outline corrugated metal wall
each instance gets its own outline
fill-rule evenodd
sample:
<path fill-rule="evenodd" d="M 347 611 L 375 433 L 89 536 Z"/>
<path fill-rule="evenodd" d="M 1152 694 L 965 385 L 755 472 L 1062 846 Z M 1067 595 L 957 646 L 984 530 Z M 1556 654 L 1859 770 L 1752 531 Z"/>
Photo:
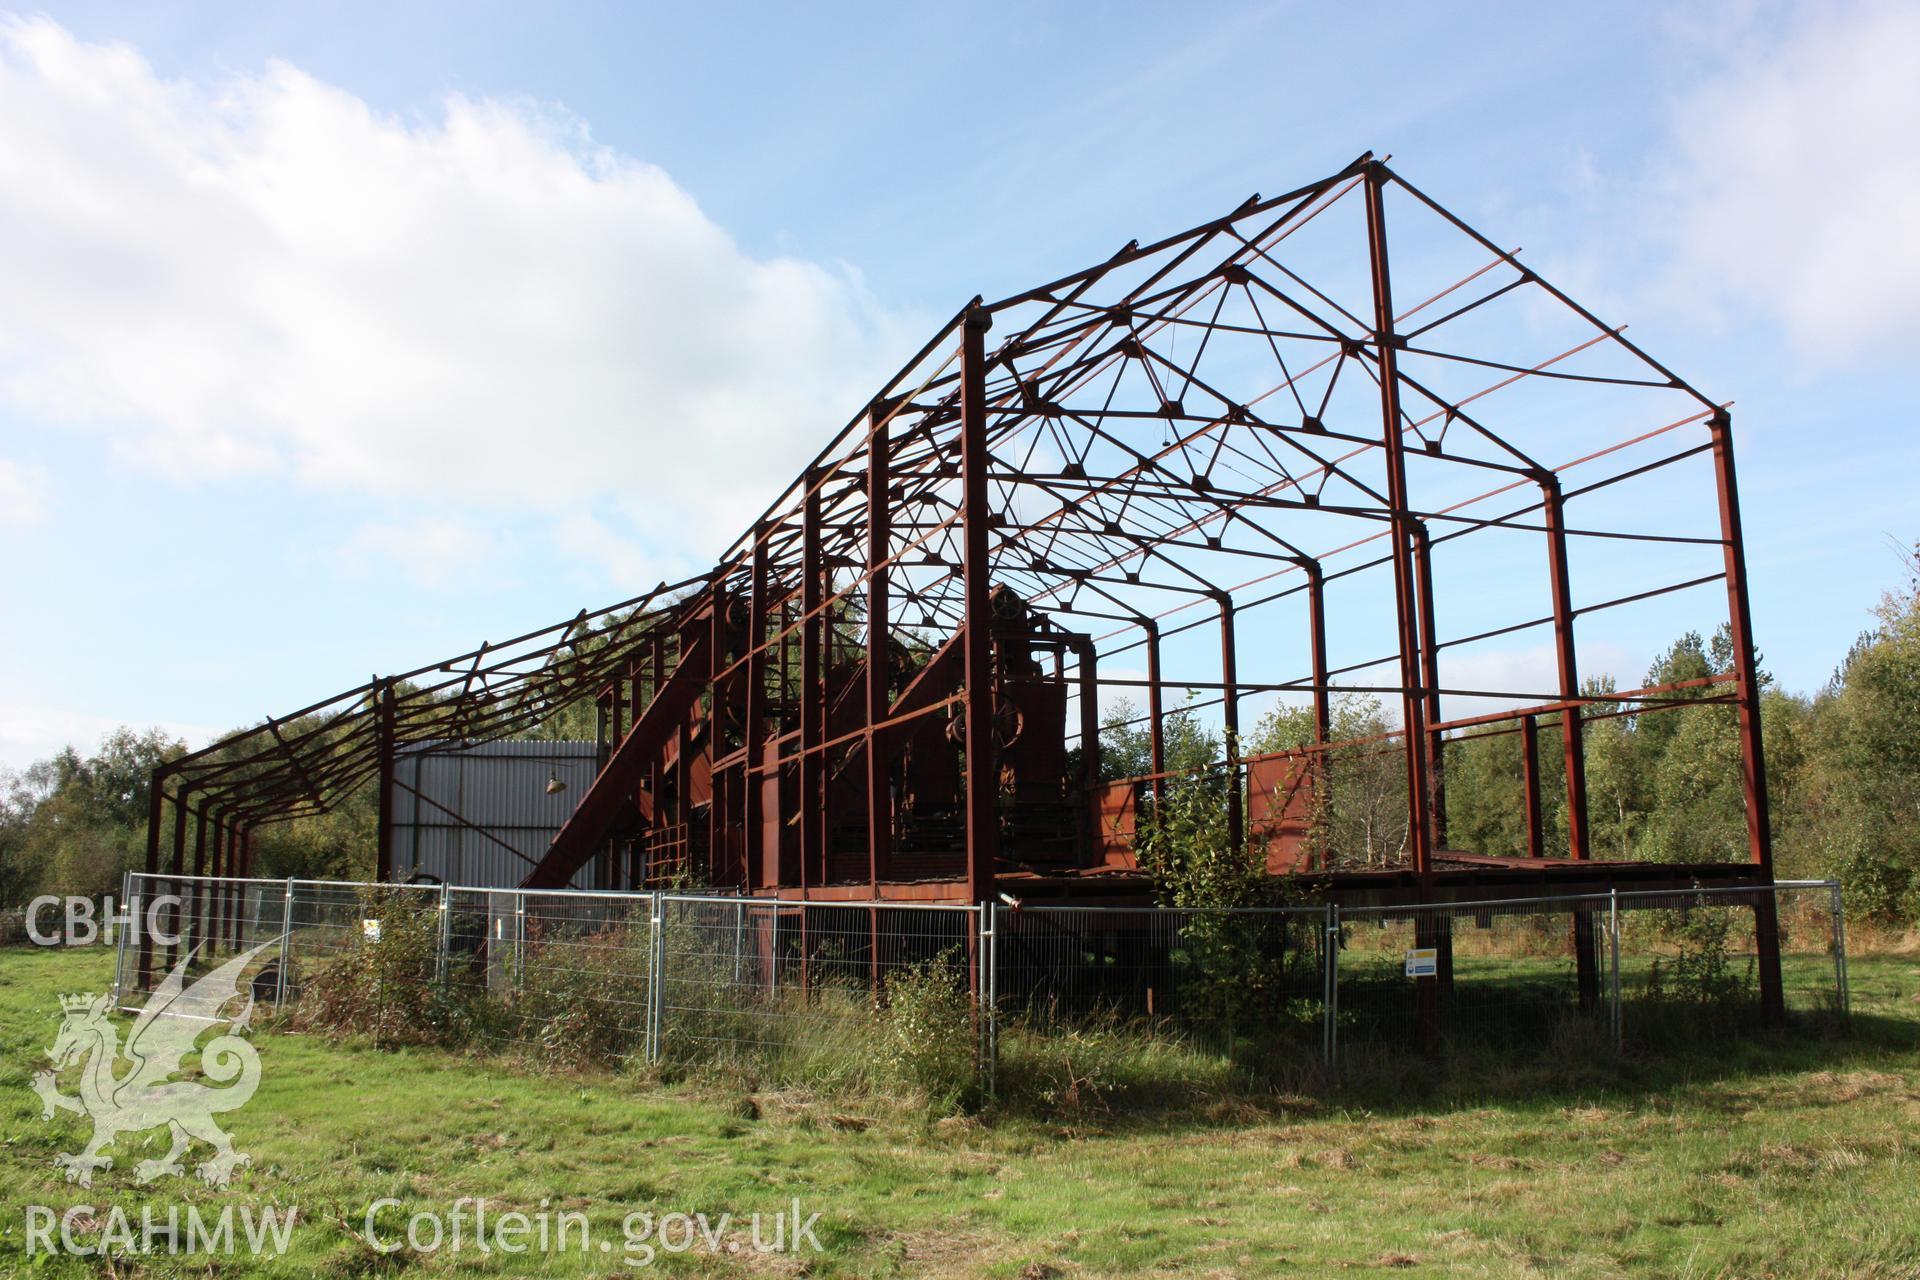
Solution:
<path fill-rule="evenodd" d="M 592 783 L 597 771 L 596 744 L 591 742 L 505 741 L 405 752 L 395 759 L 392 848 L 396 878 L 403 880 L 420 871 L 458 886 L 515 887 L 536 863 Z M 590 863 L 569 887 L 590 888 Z M 548 795 L 548 780 L 557 777 L 566 789 Z"/>

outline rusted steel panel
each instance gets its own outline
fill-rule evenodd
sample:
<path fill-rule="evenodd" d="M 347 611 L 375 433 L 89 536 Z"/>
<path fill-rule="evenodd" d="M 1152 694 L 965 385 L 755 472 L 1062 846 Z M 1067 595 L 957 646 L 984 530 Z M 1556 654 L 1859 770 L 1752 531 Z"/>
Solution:
<path fill-rule="evenodd" d="M 1287 756 L 1258 758 L 1248 762 L 1249 816 L 1254 839 L 1264 848 L 1266 869 L 1273 875 L 1310 869 L 1312 865 L 1313 780 L 1314 758 L 1304 754 Z"/>
<path fill-rule="evenodd" d="M 1140 797 L 1140 784 L 1130 780 L 1105 784 L 1095 795 L 1096 813 L 1095 817 L 1097 865 L 1115 869 L 1134 869 L 1137 865 L 1134 849 Z"/>

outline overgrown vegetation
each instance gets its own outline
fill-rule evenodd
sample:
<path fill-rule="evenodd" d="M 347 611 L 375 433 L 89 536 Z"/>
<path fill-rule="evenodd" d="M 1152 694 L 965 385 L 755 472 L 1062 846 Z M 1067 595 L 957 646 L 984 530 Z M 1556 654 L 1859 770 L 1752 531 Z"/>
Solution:
<path fill-rule="evenodd" d="M 27 1204 L 150 1204 L 163 1222 L 169 1206 L 300 1205 L 291 1251 L 276 1263 L 216 1263 L 219 1273 L 341 1278 L 392 1273 L 605 1275 L 619 1263 L 574 1251 L 531 1262 L 467 1252 L 379 1256 L 352 1234 L 373 1199 L 397 1199 L 396 1222 L 471 1195 L 497 1213 L 558 1203 L 587 1213 L 595 1237 L 618 1241 L 628 1212 L 773 1213 L 797 1197 L 821 1218 L 822 1255 L 804 1259 L 809 1275 L 1079 1276 L 1199 1271 L 1604 1276 L 1899 1276 L 1920 1268 L 1920 1142 L 1913 1137 L 1912 1098 L 1920 1093 L 1920 974 L 1910 954 L 1856 959 L 1854 1031 L 1844 1040 L 1760 1037 L 1698 1044 L 1676 1055 L 1624 1063 L 1572 1053 L 1535 1062 L 1425 1064 L 1318 1093 L 1252 1084 L 1178 1043 L 1089 1028 L 1071 1039 L 1003 1038 L 1001 1080 L 1043 1082 L 1052 1099 L 953 1120 L 901 1105 L 897 1087 L 831 1095 L 702 1075 L 674 1083 L 586 1069 L 561 1078 L 527 1073 L 506 1057 L 468 1058 L 425 1046 L 397 1052 L 266 1026 L 256 1036 L 263 1064 L 259 1094 L 226 1122 L 253 1163 L 219 1196 L 184 1178 L 135 1188 L 131 1165 L 164 1149 L 127 1137 L 89 1196 L 79 1197 L 52 1160 L 86 1140 L 83 1117 L 43 1119 L 28 1080 L 45 1065 L 57 993 L 103 989 L 112 957 L 97 950 L 0 952 L 0 1122 L 9 1142 L 0 1180 L 0 1274 L 145 1274 L 137 1264 L 59 1258 L 30 1270 L 19 1226 Z M 727 1268 L 692 1256 L 682 1271 Z"/>
<path fill-rule="evenodd" d="M 980 1093 L 977 1047 L 977 1021 L 972 1000 L 955 973 L 964 973 L 958 952 L 904 966 L 888 974 L 885 983 L 886 1002 L 879 1012 L 884 1038 L 883 1060 L 898 1078 L 919 1089 L 937 1108 L 948 1110 L 977 1103 Z"/>
<path fill-rule="evenodd" d="M 378 923 L 378 937 L 354 933 L 348 945 L 299 970 L 290 1022 L 300 1029 L 340 1030 L 364 1036 L 383 1048 L 406 1044 L 454 1045 L 471 1038 L 480 1013 L 439 978 L 440 924 L 435 902 L 377 886 L 361 886 L 358 890 L 358 917 Z"/>

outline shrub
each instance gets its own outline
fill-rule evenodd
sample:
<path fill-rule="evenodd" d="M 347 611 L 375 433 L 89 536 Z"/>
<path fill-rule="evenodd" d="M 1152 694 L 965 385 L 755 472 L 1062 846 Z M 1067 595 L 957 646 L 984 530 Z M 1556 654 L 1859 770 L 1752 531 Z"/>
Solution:
<path fill-rule="evenodd" d="M 368 1036 L 379 1044 L 457 1044 L 470 1036 L 475 1013 L 468 998 L 445 990 L 438 976 L 440 923 L 437 900 L 416 892 L 404 892 L 379 886 L 364 886 L 359 893 L 360 918 L 379 921 L 377 938 L 355 931 L 345 949 L 308 966 L 290 1020 L 297 1027 Z"/>
<path fill-rule="evenodd" d="M 538 1047 L 545 1062 L 561 1069 L 619 1065 L 645 1046 L 650 938 L 644 922 L 638 929 L 626 922 L 595 930 L 554 934 L 540 940 L 527 958 L 523 983 L 510 1002 L 510 1012 L 521 1022 L 520 1035 L 529 1045 Z"/>
<path fill-rule="evenodd" d="M 976 1102 L 979 1091 L 975 1013 L 969 994 L 957 975 L 965 972 L 956 950 L 891 972 L 885 980 L 886 1003 L 881 1016 L 885 1064 L 903 1081 L 921 1091 L 934 1106 L 944 1108 Z"/>

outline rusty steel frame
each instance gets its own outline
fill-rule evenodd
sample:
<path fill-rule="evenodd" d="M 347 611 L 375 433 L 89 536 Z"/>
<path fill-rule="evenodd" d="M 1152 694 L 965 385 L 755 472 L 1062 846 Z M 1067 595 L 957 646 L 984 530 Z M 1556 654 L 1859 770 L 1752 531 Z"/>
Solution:
<path fill-rule="evenodd" d="M 1152 769 L 1133 782 L 1158 799 L 1167 786 L 1165 689 L 1211 693 L 1187 704 L 1223 727 L 1231 840 L 1248 841 L 1240 779 L 1253 777 L 1238 718 L 1246 699 L 1279 695 L 1310 700 L 1312 741 L 1296 753 L 1317 772 L 1336 756 L 1332 699 L 1356 691 L 1391 697 L 1398 722 L 1383 745 L 1404 762 L 1410 882 L 1428 896 L 1455 863 L 1445 827 L 1446 749 L 1466 732 L 1522 735 L 1528 862 L 1544 865 L 1537 733 L 1543 716 L 1560 728 L 1570 863 L 1592 863 L 1583 742 L 1585 721 L 1683 706 L 1730 706 L 1739 725 L 1750 878 L 1773 879 L 1755 660 L 1729 414 L 1369 152 L 1331 175 L 1149 244 L 1129 243 L 1104 262 L 994 303 L 972 299 L 873 397 L 706 573 L 499 644 L 360 686 L 192 753 L 156 773 L 145 866 L 160 869 L 165 802 L 175 805 L 174 868 L 179 871 L 188 811 L 197 816 L 196 867 L 210 811 L 243 835 L 215 854 L 243 867 L 258 828 L 322 812 L 371 779 L 380 789 L 377 874 L 388 879 L 394 755 L 524 734 L 584 697 L 602 700 L 603 773 L 657 809 L 668 790 L 689 806 L 695 758 L 707 769 L 707 855 L 743 893 L 992 900 L 1022 851 L 1001 848 L 993 597 L 1007 590 L 1029 607 L 1080 705 L 1081 789 L 1093 789 L 1099 693 L 1144 689 Z M 1581 684 L 1577 644 L 1583 619 L 1714 582 L 1724 590 L 1733 668 L 1710 681 L 1616 693 Z M 1460 539 L 1495 531 L 1539 540 L 1546 612 L 1467 635 L 1442 634 L 1440 561 Z M 893 760 L 931 716 L 956 722 L 965 832 L 948 873 L 903 875 Z M 1708 534 L 1576 523 L 1569 507 L 1685 465 L 1710 467 L 1717 524 Z M 1576 549 L 1624 543 L 1719 552 L 1717 568 L 1585 603 L 1576 594 Z M 1539 628 L 1547 632 L 1556 675 L 1551 690 L 1449 687 L 1441 674 L 1449 650 Z M 1393 619 L 1385 649 L 1335 666 L 1329 647 L 1330 587 L 1389 600 Z M 1485 336 L 1485 326 L 1523 306 L 1570 328 L 1566 348 L 1512 355 Z M 893 688 L 889 647 L 906 639 L 944 672 L 950 645 L 958 671 L 940 688 Z M 1268 679 L 1275 639 L 1256 624 L 1299 607 L 1304 673 Z M 1618 434 L 1556 463 L 1563 402 Z M 1190 631 L 1219 627 L 1214 671 L 1164 671 Z M 849 731 L 827 704 L 827 673 L 862 661 Z M 707 700 L 662 729 L 655 700 L 697 686 Z M 865 823 L 857 876 L 833 857 L 835 832 Z M 617 878 L 610 836 L 597 828 L 569 847 L 569 865 L 587 848 Z M 833 779 L 862 778 L 860 813 L 830 813 Z M 1495 713 L 1442 719 L 1442 698 L 1501 700 Z M 1778 965 L 1762 942 L 1765 1005 L 1778 1012 Z M 1324 241 L 1342 248 L 1326 268 L 1300 265 Z M 797 773 L 798 813 L 786 814 L 785 770 Z M 1552 412 L 1502 405 L 1554 396 Z M 1410 255 L 1390 233 L 1417 224 Z M 799 824 L 790 864 L 780 823 Z M 1144 679 L 1116 661 L 1140 650 Z M 662 745 L 623 753 L 644 732 Z"/>

